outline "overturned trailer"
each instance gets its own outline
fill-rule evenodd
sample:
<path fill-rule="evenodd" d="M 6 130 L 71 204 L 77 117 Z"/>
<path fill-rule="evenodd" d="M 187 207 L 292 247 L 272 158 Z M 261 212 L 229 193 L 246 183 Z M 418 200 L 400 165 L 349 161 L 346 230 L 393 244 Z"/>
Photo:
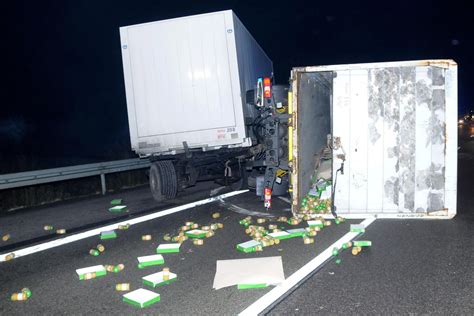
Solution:
<path fill-rule="evenodd" d="M 333 211 L 347 218 L 374 216 L 388 218 L 452 218 L 456 215 L 457 150 L 457 64 L 451 60 L 425 60 L 415 61 L 307 67 L 293 68 L 291 76 L 291 83 L 290 164 L 291 168 L 292 210 L 296 216 L 306 212 L 329 213 L 323 210 L 309 210 L 305 196 L 315 187 L 314 170 L 319 164 L 314 161 L 321 158 L 321 149 L 327 147 L 331 154 L 329 179 L 331 194 L 327 196 Z"/>

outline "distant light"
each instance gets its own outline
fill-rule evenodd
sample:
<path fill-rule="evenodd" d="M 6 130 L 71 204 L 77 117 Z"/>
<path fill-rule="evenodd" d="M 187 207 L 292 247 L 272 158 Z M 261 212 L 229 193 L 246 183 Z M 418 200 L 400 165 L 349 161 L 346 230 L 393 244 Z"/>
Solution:
<path fill-rule="evenodd" d="M 461 42 L 457 39 L 453 39 L 452 38 L 451 43 L 453 46 L 458 46 L 460 43 Z"/>
<path fill-rule="evenodd" d="M 463 118 L 462 120 L 461 118 L 458 122 L 459 124 L 463 124 L 464 122 Z"/>

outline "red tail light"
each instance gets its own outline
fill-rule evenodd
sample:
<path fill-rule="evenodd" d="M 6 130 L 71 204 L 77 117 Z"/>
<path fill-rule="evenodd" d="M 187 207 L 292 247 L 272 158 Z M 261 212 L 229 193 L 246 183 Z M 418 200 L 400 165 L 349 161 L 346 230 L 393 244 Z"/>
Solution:
<path fill-rule="evenodd" d="M 267 98 L 271 98 L 271 82 L 270 78 L 266 77 L 265 77 L 263 81 L 264 85 L 264 97 Z"/>

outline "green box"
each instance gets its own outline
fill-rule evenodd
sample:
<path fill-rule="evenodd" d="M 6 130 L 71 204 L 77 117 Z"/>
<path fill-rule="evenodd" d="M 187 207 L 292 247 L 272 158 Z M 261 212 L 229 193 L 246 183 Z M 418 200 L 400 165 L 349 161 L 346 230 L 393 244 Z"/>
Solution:
<path fill-rule="evenodd" d="M 188 231 L 187 230 L 184 234 L 190 238 L 204 238 L 206 236 L 207 232 L 207 231 L 196 229 Z"/>
<path fill-rule="evenodd" d="M 154 288 L 160 286 L 169 284 L 177 280 L 177 275 L 173 273 L 169 272 L 169 280 L 163 280 L 163 273 L 162 271 L 143 277 L 142 276 L 143 284 L 150 286 Z"/>
<path fill-rule="evenodd" d="M 127 206 L 123 205 L 119 205 L 109 208 L 109 211 L 112 212 L 122 212 L 127 210 Z"/>
<path fill-rule="evenodd" d="M 101 234 L 100 239 L 102 240 L 109 239 L 113 239 L 117 237 L 117 236 L 116 232 L 112 230 L 113 231 L 107 231 L 101 232 Z"/>
<path fill-rule="evenodd" d="M 262 246 L 262 244 L 261 243 L 254 240 L 252 240 L 239 244 L 236 246 L 237 250 L 247 253 L 254 252 L 256 251 L 257 246 Z"/>
<path fill-rule="evenodd" d="M 350 227 L 350 232 L 364 233 L 365 231 L 365 226 L 361 224 L 351 224 Z"/>
<path fill-rule="evenodd" d="M 290 237 L 302 237 L 306 236 L 307 232 L 304 228 L 299 228 L 295 229 L 290 229 L 286 231 L 292 236 Z"/>
<path fill-rule="evenodd" d="M 139 261 L 138 268 L 141 269 L 142 269 L 149 266 L 159 265 L 164 264 L 164 259 L 162 255 L 158 254 L 154 255 L 151 255 L 147 256 L 137 257 L 138 263 Z"/>
<path fill-rule="evenodd" d="M 76 269 L 76 273 L 78 274 L 80 280 L 84 280 L 85 275 L 88 273 L 95 273 L 97 278 L 98 277 L 104 276 L 108 273 L 103 265 L 96 265 L 98 266 L 94 266 L 78 269 Z"/>
<path fill-rule="evenodd" d="M 324 228 L 324 222 L 320 220 L 311 220 L 307 221 L 308 226 L 311 227 L 315 227 Z"/>
<path fill-rule="evenodd" d="M 141 288 L 123 295 L 123 301 L 127 303 L 137 307 L 142 308 L 149 306 L 159 301 L 160 301 L 160 294 Z"/>
<path fill-rule="evenodd" d="M 368 247 L 372 246 L 372 245 L 371 241 L 362 241 L 358 240 L 360 241 L 355 241 L 353 242 L 353 246 L 358 247 Z"/>
<path fill-rule="evenodd" d="M 278 232 L 270 233 L 266 236 L 269 236 L 273 238 L 281 240 L 288 239 L 294 237 L 291 234 L 286 231 L 280 231 Z"/>
<path fill-rule="evenodd" d="M 168 244 L 161 244 L 156 248 L 156 252 L 157 254 L 166 253 L 179 253 L 181 244 L 179 243 L 170 243 Z"/>
<path fill-rule="evenodd" d="M 237 288 L 242 290 L 243 289 L 251 289 L 260 288 L 264 288 L 268 287 L 268 284 L 262 283 L 264 284 L 239 284 L 238 283 Z"/>
<path fill-rule="evenodd" d="M 111 205 L 116 206 L 122 204 L 122 199 L 113 199 L 110 203 Z"/>

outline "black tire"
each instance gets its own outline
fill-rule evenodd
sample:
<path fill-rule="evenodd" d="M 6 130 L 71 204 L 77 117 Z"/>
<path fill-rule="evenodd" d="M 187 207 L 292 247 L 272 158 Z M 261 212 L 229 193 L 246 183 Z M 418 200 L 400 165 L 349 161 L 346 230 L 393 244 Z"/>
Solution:
<path fill-rule="evenodd" d="M 157 161 L 152 164 L 150 168 L 150 187 L 153 197 L 156 201 L 161 202 L 167 199 L 171 199 L 176 197 L 178 184 L 177 183 L 177 178 L 175 169 L 171 161 Z"/>

